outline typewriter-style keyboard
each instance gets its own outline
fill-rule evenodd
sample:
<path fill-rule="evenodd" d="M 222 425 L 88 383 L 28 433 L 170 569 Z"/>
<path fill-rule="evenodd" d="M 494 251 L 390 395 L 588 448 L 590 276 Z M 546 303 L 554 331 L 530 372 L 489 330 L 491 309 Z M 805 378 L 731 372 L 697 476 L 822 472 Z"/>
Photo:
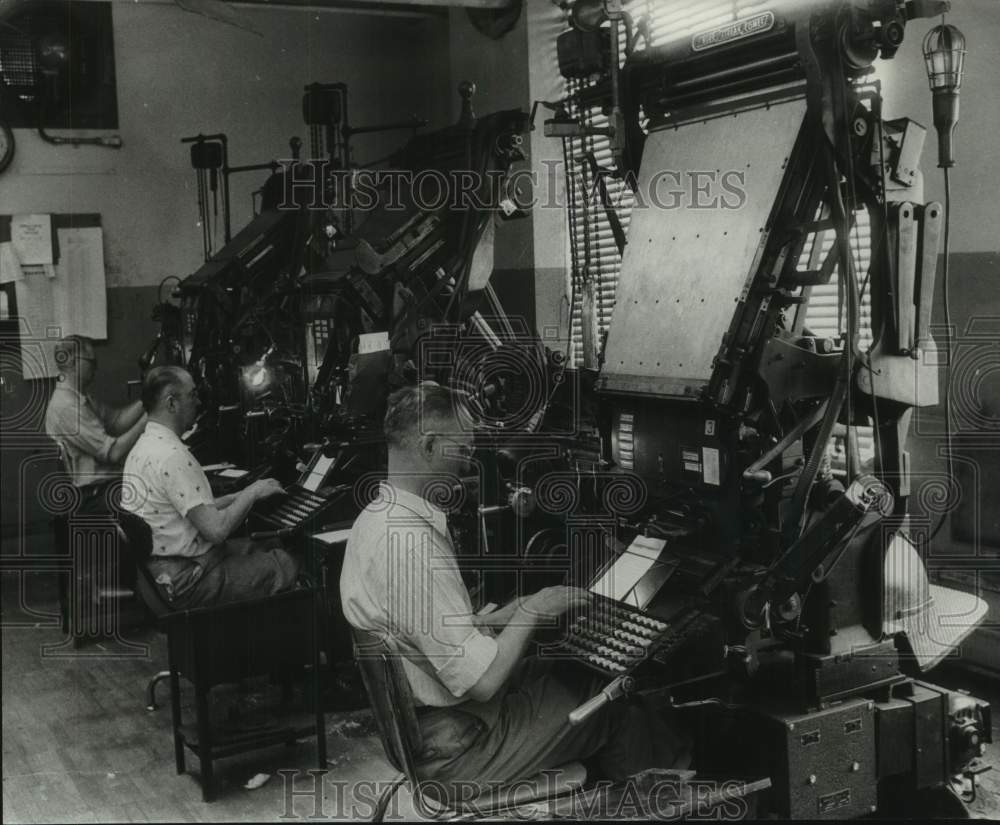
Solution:
<path fill-rule="evenodd" d="M 259 503 L 254 509 L 254 517 L 275 529 L 295 528 L 318 514 L 328 503 L 328 499 L 297 486 L 291 490 L 287 496 L 278 496 Z"/>
<path fill-rule="evenodd" d="M 604 597 L 595 596 L 595 603 L 590 610 L 571 621 L 566 638 L 556 647 L 556 654 L 571 656 L 606 675 L 617 676 L 630 671 L 648 657 L 671 628 L 672 624 L 653 617 L 637 609 Z"/>
<path fill-rule="evenodd" d="M 605 597 L 595 596 L 594 607 L 571 622 L 566 637 L 554 649 L 555 655 L 570 656 L 604 675 L 612 678 L 630 672 L 650 657 L 664 664 L 674 652 L 681 649 L 689 641 L 700 637 L 718 625 L 718 619 L 692 604 L 685 605 L 669 620 L 664 620 Z"/>

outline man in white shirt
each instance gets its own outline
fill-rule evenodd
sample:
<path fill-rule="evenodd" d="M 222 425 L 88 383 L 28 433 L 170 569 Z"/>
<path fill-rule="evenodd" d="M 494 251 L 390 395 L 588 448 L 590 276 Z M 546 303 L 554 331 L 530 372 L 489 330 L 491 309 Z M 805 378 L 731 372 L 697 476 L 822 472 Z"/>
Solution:
<path fill-rule="evenodd" d="M 384 427 L 389 448 L 389 474 L 379 496 L 356 519 L 349 537 L 340 582 L 343 609 L 349 624 L 381 639 L 381 645 L 400 655 L 419 711 L 425 750 L 415 756 L 421 778 L 442 782 L 508 783 L 572 761 L 593 757 L 604 776 L 620 780 L 647 767 L 686 767 L 685 743 L 650 708 L 622 701 L 607 706 L 578 726 L 570 727 L 567 714 L 594 696 L 604 684 L 566 663 L 524 658 L 533 632 L 568 611 L 587 607 L 591 595 L 576 587 L 551 587 L 515 601 L 483 618 L 473 614 L 470 596 L 460 574 L 444 513 L 433 502 L 465 472 L 472 447 L 472 431 L 459 425 L 455 395 L 438 385 L 427 383 L 391 395 Z"/>
<path fill-rule="evenodd" d="M 284 492 L 276 479 L 259 480 L 236 494 L 214 498 L 204 471 L 180 438 L 197 418 L 198 398 L 193 378 L 183 367 L 164 366 L 151 369 L 143 381 L 142 402 L 150 418 L 145 431 L 129 455 L 124 470 L 122 506 L 145 520 L 152 531 L 152 555 L 147 565 L 166 599 L 176 608 L 189 608 L 273 594 L 293 586 L 298 572 L 297 561 L 279 546 L 228 538 L 242 524 L 255 501 Z"/>
<path fill-rule="evenodd" d="M 66 470 L 72 483 L 84 491 L 84 501 L 105 482 L 119 478 L 123 461 L 142 433 L 146 423 L 146 416 L 139 401 L 118 410 L 93 398 L 90 393 L 97 369 L 97 360 L 92 340 L 83 336 L 70 335 L 64 338 L 55 346 L 55 358 L 59 379 L 47 406 L 45 418 L 46 433 L 57 443 Z"/>

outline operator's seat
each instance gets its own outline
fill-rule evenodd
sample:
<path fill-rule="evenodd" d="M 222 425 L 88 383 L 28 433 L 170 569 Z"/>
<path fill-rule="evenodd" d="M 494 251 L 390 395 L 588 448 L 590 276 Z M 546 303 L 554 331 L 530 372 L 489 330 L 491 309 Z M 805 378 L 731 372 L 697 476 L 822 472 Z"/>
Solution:
<path fill-rule="evenodd" d="M 360 668 L 387 759 L 402 774 L 391 782 L 379 797 L 372 821 L 381 822 L 395 793 L 404 783 L 408 784 L 417 813 L 421 816 L 436 819 L 446 816 L 493 816 L 530 804 L 544 803 L 567 797 L 580 791 L 586 779 L 586 770 L 580 762 L 573 762 L 539 776 L 505 786 L 487 786 L 484 792 L 470 799 L 465 796 L 460 800 L 430 798 L 446 791 L 447 783 L 421 782 L 416 771 L 416 756 L 422 752 L 423 741 L 409 682 L 398 655 L 392 653 L 381 638 L 371 633 L 353 629 L 354 654 Z"/>

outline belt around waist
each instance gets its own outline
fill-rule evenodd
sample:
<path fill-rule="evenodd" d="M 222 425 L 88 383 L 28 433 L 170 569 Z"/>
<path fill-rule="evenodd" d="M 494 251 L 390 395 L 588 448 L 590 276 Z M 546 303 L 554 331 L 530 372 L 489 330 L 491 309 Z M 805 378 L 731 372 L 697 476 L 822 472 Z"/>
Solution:
<path fill-rule="evenodd" d="M 147 565 L 157 562 L 176 562 L 183 561 L 192 563 L 196 563 L 200 561 L 208 558 L 214 547 L 201 554 L 196 556 L 186 555 L 169 555 L 151 554 L 147 560 Z"/>

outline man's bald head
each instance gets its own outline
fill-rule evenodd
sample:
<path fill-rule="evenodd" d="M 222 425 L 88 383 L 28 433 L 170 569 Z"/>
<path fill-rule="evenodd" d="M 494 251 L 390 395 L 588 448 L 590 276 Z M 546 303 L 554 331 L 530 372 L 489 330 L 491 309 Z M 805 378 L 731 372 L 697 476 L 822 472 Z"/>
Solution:
<path fill-rule="evenodd" d="M 141 394 L 142 404 L 147 414 L 153 414 L 161 403 L 168 395 L 180 393 L 185 385 L 185 380 L 190 378 L 189 372 L 181 366 L 158 366 L 149 370 L 144 379 Z"/>

